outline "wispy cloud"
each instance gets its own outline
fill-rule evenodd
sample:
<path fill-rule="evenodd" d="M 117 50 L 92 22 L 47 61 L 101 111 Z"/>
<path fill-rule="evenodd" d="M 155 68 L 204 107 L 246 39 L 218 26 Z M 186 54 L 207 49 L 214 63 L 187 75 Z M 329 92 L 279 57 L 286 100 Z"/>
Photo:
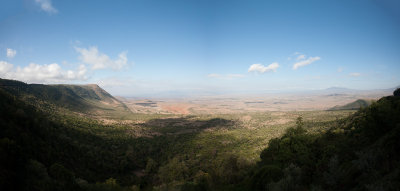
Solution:
<path fill-rule="evenodd" d="M 240 74 L 221 74 L 211 73 L 213 74 L 208 74 L 207 77 L 211 78 L 224 79 L 228 79 L 241 78 L 245 77 L 244 75 Z"/>
<path fill-rule="evenodd" d="M 276 71 L 279 66 L 280 65 L 276 62 L 273 63 L 267 66 L 265 66 L 261 64 L 253 64 L 249 67 L 248 72 L 254 72 L 263 73 L 271 71 L 277 72 Z"/>
<path fill-rule="evenodd" d="M 98 48 L 94 46 L 91 47 L 87 48 L 88 49 L 84 48 L 75 47 L 75 50 L 80 54 L 79 58 L 83 63 L 91 65 L 93 70 L 110 68 L 116 70 L 118 70 L 124 68 L 127 64 L 128 60 L 126 51 L 122 52 L 119 54 L 117 59 L 113 60 L 109 58 L 109 56 L 103 53 L 99 52 Z"/>
<path fill-rule="evenodd" d="M 305 57 L 305 55 L 299 52 L 294 52 L 294 53 L 290 55 L 287 59 L 288 60 L 298 60 L 306 58 Z"/>
<path fill-rule="evenodd" d="M 357 77 L 361 76 L 361 74 L 356 72 L 354 73 L 350 73 L 349 76 L 353 77 Z"/>
<path fill-rule="evenodd" d="M 87 70 L 84 65 L 80 65 L 76 70 L 63 70 L 57 63 L 40 65 L 38 64 L 32 63 L 27 66 L 14 68 L 12 64 L 4 61 L 0 61 L 0 77 L 5 78 L 19 80 L 26 82 L 33 83 L 60 83 L 78 80 L 87 80 Z"/>
<path fill-rule="evenodd" d="M 310 57 L 307 59 L 297 62 L 293 65 L 293 70 L 296 70 L 297 68 L 305 66 L 310 64 L 321 59 L 321 58 L 317 56 L 318 57 Z"/>
<path fill-rule="evenodd" d="M 54 14 L 58 12 L 58 10 L 52 6 L 52 4 L 51 0 L 35 0 L 36 4 L 38 4 L 40 6 L 41 10 L 42 10 L 50 14 Z"/>
<path fill-rule="evenodd" d="M 338 71 L 339 73 L 343 71 L 343 69 L 344 68 L 340 67 L 337 69 L 337 73 Z"/>
<path fill-rule="evenodd" d="M 17 53 L 16 50 L 10 49 L 12 48 L 7 48 L 6 50 L 6 54 L 8 58 L 12 58 L 15 57 L 16 53 Z"/>
<path fill-rule="evenodd" d="M 307 57 L 303 54 L 299 55 L 296 59 L 297 60 L 301 60 L 306 58 Z"/>

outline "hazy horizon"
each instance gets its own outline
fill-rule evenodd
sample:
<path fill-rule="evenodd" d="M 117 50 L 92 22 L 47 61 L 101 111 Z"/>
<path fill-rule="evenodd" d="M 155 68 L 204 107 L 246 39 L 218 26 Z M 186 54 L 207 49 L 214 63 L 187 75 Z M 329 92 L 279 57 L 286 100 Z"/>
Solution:
<path fill-rule="evenodd" d="M 1 0 L 0 8 L 0 190 L 88 190 L 132 191 L 197 190 L 240 190 L 398 190 L 400 182 L 400 0 L 115 0 Z"/>

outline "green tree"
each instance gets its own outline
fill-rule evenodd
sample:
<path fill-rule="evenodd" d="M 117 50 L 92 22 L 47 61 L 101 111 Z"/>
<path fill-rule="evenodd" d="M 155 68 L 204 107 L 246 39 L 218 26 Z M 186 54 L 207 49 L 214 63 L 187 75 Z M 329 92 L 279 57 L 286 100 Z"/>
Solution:
<path fill-rule="evenodd" d="M 397 88 L 393 93 L 394 96 L 400 96 L 400 88 Z"/>
<path fill-rule="evenodd" d="M 299 116 L 296 121 L 296 124 L 297 128 L 303 128 L 304 125 L 303 118 L 302 116 Z"/>
<path fill-rule="evenodd" d="M 146 165 L 145 173 L 147 174 L 151 174 L 156 172 L 157 170 L 158 165 L 156 161 L 155 161 L 151 158 L 149 158 Z"/>
<path fill-rule="evenodd" d="M 185 180 L 188 176 L 189 170 L 185 163 L 182 161 L 181 161 L 176 157 L 175 157 L 171 160 L 165 165 L 159 168 L 159 170 L 158 174 L 160 178 L 163 183 L 170 183 L 174 181 L 181 181 Z"/>

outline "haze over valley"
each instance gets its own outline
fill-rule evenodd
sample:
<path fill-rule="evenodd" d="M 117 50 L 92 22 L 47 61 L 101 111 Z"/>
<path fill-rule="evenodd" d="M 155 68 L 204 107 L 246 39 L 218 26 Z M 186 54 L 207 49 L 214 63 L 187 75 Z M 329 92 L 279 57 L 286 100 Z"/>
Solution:
<path fill-rule="evenodd" d="M 0 190 L 38 190 L 42 191 L 67 190 L 95 191 L 100 190 L 142 191 L 265 190 L 272 191 L 309 190 L 398 190 L 400 184 L 400 2 L 392 0 L 287 1 L 197 0 L 68 1 L 54 0 L 5 0 L 0 3 Z"/>

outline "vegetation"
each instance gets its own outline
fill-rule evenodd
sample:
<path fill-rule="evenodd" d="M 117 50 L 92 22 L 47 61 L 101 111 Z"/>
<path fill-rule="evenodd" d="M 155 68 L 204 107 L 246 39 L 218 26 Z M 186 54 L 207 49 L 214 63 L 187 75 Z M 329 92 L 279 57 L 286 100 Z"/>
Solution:
<path fill-rule="evenodd" d="M 52 85 L 32 84 L 28 84 L 18 81 L 12 80 L 0 79 L 0 87 L 4 90 L 8 92 L 29 104 L 51 113 L 62 108 L 67 109 L 73 112 L 77 112 L 94 115 L 99 115 L 106 116 L 114 114 L 117 115 L 123 113 L 129 113 L 129 109 L 121 102 L 116 99 L 98 86 L 93 84 L 91 85 Z"/>
<path fill-rule="evenodd" d="M 358 110 L 358 109 L 367 107 L 372 104 L 373 101 L 371 100 L 359 99 L 355 101 L 342 106 L 336 106 L 332 108 L 328 109 L 331 110 Z"/>
<path fill-rule="evenodd" d="M 400 141 L 400 97 L 385 97 L 370 106 L 359 111 L 347 119 L 339 121 L 338 125 L 332 127 L 324 134 L 307 134 L 305 129 L 299 124 L 294 128 L 289 129 L 282 137 L 271 140 L 267 149 L 260 154 L 261 160 L 257 165 L 257 169 L 251 179 L 252 188 L 256 190 L 336 190 L 340 189 L 349 190 L 397 190 L 400 185 Z"/>
<path fill-rule="evenodd" d="M 394 91 L 393 95 L 396 96 L 400 96 L 400 88 L 398 88 Z"/>
<path fill-rule="evenodd" d="M 118 120 L 116 115 L 124 112 L 117 107 L 107 113 L 108 117 L 103 120 L 94 115 L 59 105 L 55 101 L 44 99 L 42 95 L 51 95 L 22 90 L 21 82 L 7 81 L 7 83 L 17 83 L 19 88 L 0 87 L 0 190 L 339 190 L 394 190 L 399 187 L 399 176 L 400 98 L 394 96 L 386 97 L 356 112 L 349 111 L 258 112 L 243 114 L 222 114 L 189 116 L 123 113 Z M 75 99 L 88 100 L 100 94 L 91 88 L 74 87 Z M 110 98 L 98 96 L 98 103 Z"/>

